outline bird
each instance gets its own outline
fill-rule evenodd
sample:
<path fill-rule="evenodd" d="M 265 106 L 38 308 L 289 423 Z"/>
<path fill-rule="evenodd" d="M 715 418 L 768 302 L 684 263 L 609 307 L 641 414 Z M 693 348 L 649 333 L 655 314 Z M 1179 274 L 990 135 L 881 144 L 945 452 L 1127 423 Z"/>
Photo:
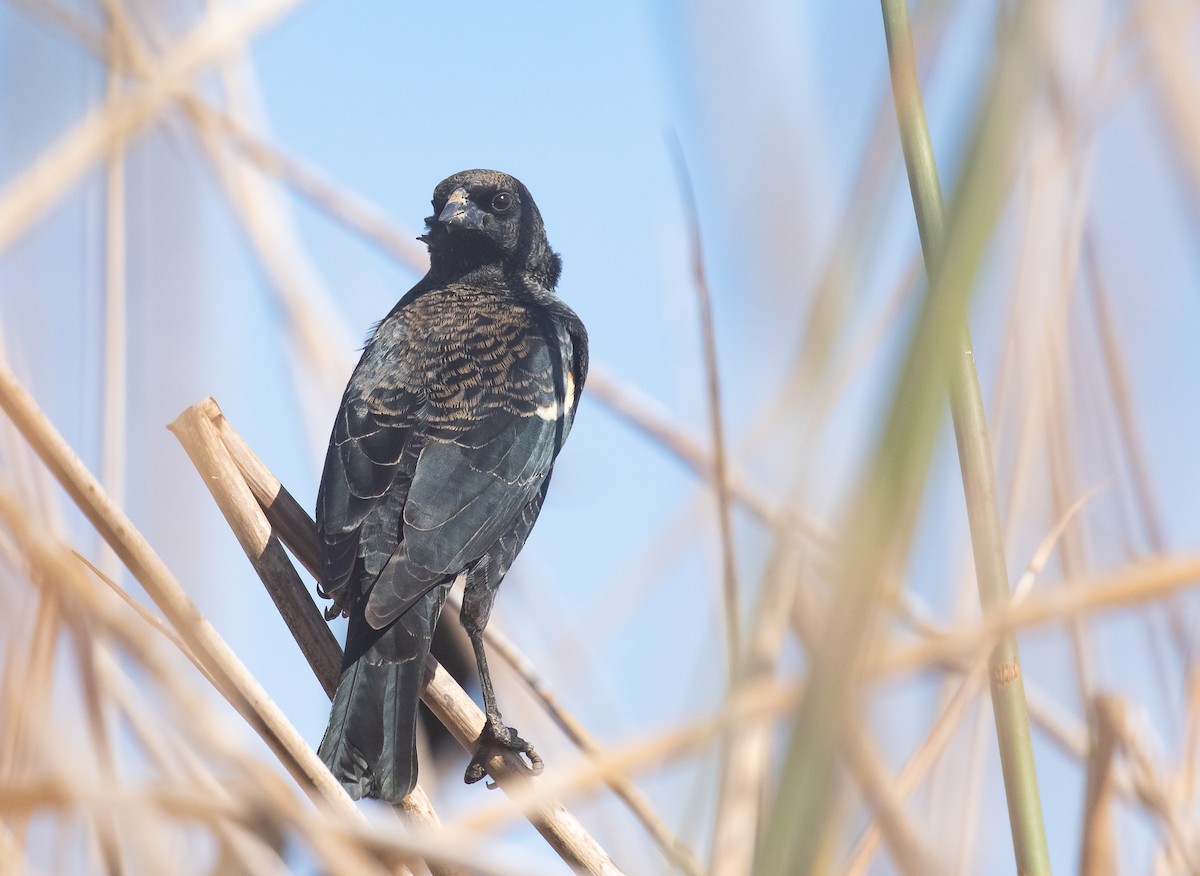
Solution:
<path fill-rule="evenodd" d="M 321 549 L 319 594 L 334 601 L 325 616 L 346 615 L 348 622 L 343 663 L 319 755 L 350 795 L 398 802 L 415 788 L 418 769 L 414 731 L 432 635 L 452 583 L 464 581 L 460 619 L 475 653 L 486 720 L 463 778 L 470 784 L 486 776 L 486 761 L 500 748 L 525 754 L 534 773 L 543 766 L 535 748 L 505 723 L 497 706 L 483 640 L 498 588 L 527 539 L 543 505 L 556 459 L 572 428 L 588 368 L 588 336 L 582 321 L 555 293 L 563 261 L 550 247 L 541 215 L 527 187 L 509 174 L 476 168 L 455 174 L 436 185 L 422 240 L 429 250 L 429 271 L 375 327 L 348 382 L 333 426 L 317 498 L 316 517 Z"/>

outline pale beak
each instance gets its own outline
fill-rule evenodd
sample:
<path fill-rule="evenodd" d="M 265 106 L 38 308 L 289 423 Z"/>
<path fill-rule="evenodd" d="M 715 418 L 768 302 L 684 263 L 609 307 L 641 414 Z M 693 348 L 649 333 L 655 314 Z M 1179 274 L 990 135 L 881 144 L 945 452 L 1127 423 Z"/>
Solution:
<path fill-rule="evenodd" d="M 483 230 L 486 213 L 470 200 L 465 189 L 459 188 L 452 193 L 437 220 L 452 231 L 472 229 L 477 230 Z"/>

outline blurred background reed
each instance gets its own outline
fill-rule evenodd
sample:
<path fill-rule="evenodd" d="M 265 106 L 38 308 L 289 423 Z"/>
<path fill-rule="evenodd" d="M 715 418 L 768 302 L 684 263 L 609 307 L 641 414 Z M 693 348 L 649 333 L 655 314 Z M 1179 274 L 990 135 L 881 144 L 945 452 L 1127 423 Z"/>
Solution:
<path fill-rule="evenodd" d="M 208 395 L 295 497 L 311 509 L 332 414 L 363 337 L 425 269 L 419 234 L 434 183 L 464 167 L 496 167 L 520 177 L 535 195 L 566 268 L 559 291 L 590 327 L 595 371 L 539 526 L 505 584 L 494 621 L 589 742 L 578 746 L 509 665 L 496 670 L 505 712 L 547 759 L 543 787 L 564 800 L 624 873 L 1009 874 L 1017 868 L 988 680 L 988 655 L 1005 632 L 1017 632 L 1049 866 L 1061 874 L 1200 872 L 1199 470 L 1200 424 L 1200 5 L 1174 0 L 1028 3 L 928 0 L 910 6 L 915 63 L 946 204 L 946 247 L 929 286 L 892 94 L 882 10 L 872 4 L 412 4 L 285 0 L 0 0 L 0 339 L 7 364 L 305 741 L 319 742 L 329 703 L 167 424 Z M 5 417 L 0 437 L 0 873 L 423 872 L 422 854 L 444 872 L 563 873 L 566 867 L 502 795 L 461 786 L 462 752 L 425 756 L 420 778 L 445 826 L 442 837 L 401 831 L 390 810 L 365 805 L 366 822 L 310 803 L 262 738 L 189 660 L 188 630 L 174 630 Z M 1012 603 L 982 613 L 944 364 L 963 352 L 954 330 L 925 334 L 938 290 L 970 315 Z"/>

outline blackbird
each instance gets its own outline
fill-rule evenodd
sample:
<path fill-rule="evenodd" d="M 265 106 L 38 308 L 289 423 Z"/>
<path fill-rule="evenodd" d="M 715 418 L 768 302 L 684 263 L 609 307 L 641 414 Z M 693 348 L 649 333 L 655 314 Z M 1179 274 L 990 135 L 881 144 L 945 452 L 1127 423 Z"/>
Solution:
<path fill-rule="evenodd" d="M 418 703 L 433 631 L 452 582 L 464 579 L 461 621 L 473 645 L 487 717 L 464 780 L 475 783 L 486 774 L 485 762 L 498 747 L 525 753 L 536 772 L 542 763 L 531 745 L 504 723 L 496 703 L 482 638 L 498 587 L 527 538 L 543 504 L 556 458 L 571 429 L 588 368 L 587 333 L 578 316 L 554 294 L 562 262 L 549 246 L 541 216 L 527 188 L 513 176 L 490 170 L 467 170 L 450 177 L 435 187 L 424 240 L 430 255 L 430 270 L 376 327 L 348 383 L 332 431 L 315 511 L 322 549 L 321 595 L 335 601 L 327 616 L 342 612 L 349 618 L 342 672 L 319 755 L 352 796 L 398 801 L 413 789 L 417 778 L 415 735 Z"/>

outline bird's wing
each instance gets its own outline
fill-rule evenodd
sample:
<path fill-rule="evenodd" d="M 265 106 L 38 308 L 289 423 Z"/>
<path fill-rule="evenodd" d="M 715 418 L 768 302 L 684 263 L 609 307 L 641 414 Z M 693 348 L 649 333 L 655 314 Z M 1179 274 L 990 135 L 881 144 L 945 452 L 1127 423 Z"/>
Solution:
<path fill-rule="evenodd" d="M 486 412 L 465 422 L 449 421 L 430 431 L 422 444 L 404 505 L 401 547 L 370 593 L 365 616 L 373 627 L 381 627 L 399 615 L 440 576 L 457 574 L 484 555 L 500 538 L 512 530 L 518 518 L 541 491 L 565 436 L 564 421 L 573 414 L 573 393 L 567 392 L 569 370 L 573 361 L 569 335 L 555 331 L 526 338 L 522 359 L 508 364 L 505 379 L 487 392 L 478 409 Z"/>
<path fill-rule="evenodd" d="M 421 399 L 417 393 L 400 387 L 363 393 L 364 382 L 351 379 L 333 428 L 317 502 L 317 525 L 323 543 L 322 582 L 325 595 L 336 596 L 347 587 L 359 556 L 368 575 L 377 575 L 398 546 L 399 520 L 421 443 L 420 426 Z M 359 370 L 372 367 L 365 356 Z"/>
<path fill-rule="evenodd" d="M 429 442 L 422 450 L 404 510 L 404 538 L 410 558 L 427 569 L 452 574 L 483 554 L 512 524 L 517 514 L 538 492 L 554 460 L 555 424 L 540 417 L 497 411 L 453 442 Z"/>

